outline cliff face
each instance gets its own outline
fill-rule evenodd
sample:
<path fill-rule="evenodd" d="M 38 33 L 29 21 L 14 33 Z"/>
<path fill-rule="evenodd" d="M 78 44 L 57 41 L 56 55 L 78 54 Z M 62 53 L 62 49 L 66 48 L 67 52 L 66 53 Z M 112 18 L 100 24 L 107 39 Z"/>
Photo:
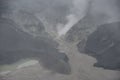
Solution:
<path fill-rule="evenodd" d="M 95 64 L 94 65 L 98 67 L 102 67 L 108 69 L 120 69 L 120 49 L 119 51 L 120 45 L 120 22 L 115 22 L 113 23 L 109 23 L 102 25 L 99 26 L 96 31 L 95 31 L 90 35 L 88 37 L 85 47 L 85 53 L 94 57 L 97 59 L 97 63 Z"/>

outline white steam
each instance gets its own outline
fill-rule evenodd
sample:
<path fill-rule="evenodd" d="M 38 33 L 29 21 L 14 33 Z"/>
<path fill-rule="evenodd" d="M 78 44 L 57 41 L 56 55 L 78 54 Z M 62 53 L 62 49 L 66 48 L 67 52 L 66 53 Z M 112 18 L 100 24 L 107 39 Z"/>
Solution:
<path fill-rule="evenodd" d="M 71 9 L 71 13 L 67 15 L 66 19 L 67 19 L 68 22 L 64 25 L 65 24 L 58 23 L 57 27 L 58 31 L 57 29 L 58 33 L 58 37 L 64 36 L 72 27 L 86 15 L 89 4 L 89 1 L 91 0 L 73 0 L 73 8 Z"/>
<path fill-rule="evenodd" d="M 67 16 L 68 23 L 65 25 L 64 26 L 64 27 L 63 26 L 62 24 L 58 24 L 58 26 L 57 27 L 63 27 L 62 29 L 60 30 L 58 30 L 58 36 L 61 37 L 61 36 L 66 34 L 72 27 L 72 26 L 78 22 L 79 20 L 74 16 L 76 15 L 71 14 Z M 58 29 L 59 29 L 59 28 L 58 28 Z"/>

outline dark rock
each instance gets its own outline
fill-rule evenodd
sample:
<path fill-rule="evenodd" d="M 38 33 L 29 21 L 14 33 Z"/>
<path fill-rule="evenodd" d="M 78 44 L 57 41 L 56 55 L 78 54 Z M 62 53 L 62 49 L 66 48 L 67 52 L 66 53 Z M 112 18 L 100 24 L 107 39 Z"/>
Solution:
<path fill-rule="evenodd" d="M 102 67 L 106 69 L 120 70 L 120 22 L 113 22 L 115 23 L 110 23 L 104 24 L 99 26 L 96 31 L 95 31 L 90 35 L 88 37 L 85 47 L 85 53 L 96 58 L 97 59 L 97 63 L 93 64 L 95 65 L 93 66 Z"/>
<path fill-rule="evenodd" d="M 29 58 L 31 58 L 39 60 L 40 63 L 42 63 L 43 67 L 52 71 L 64 74 L 69 74 L 71 71 L 70 66 L 69 64 L 67 55 L 64 53 L 59 52 L 59 50 L 57 48 L 58 45 L 57 42 L 56 42 L 50 38 L 46 37 L 34 37 L 30 35 L 29 35 L 23 31 L 16 28 L 17 25 L 12 21 L 8 19 L 5 19 L 1 18 L 0 21 L 0 65 L 7 64 L 11 64 L 16 62 L 22 59 Z M 41 27 L 40 25 L 39 27 Z"/>

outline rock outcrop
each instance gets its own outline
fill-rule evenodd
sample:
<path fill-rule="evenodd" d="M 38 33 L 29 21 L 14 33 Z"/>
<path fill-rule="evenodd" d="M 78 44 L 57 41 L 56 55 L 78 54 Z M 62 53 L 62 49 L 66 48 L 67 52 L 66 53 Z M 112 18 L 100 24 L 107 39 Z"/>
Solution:
<path fill-rule="evenodd" d="M 112 22 L 114 23 L 110 23 L 104 24 L 99 26 L 96 31 L 95 31 L 90 35 L 88 37 L 85 47 L 85 53 L 96 58 L 97 59 L 97 63 L 93 64 L 95 65 L 93 66 L 102 67 L 106 69 L 109 69 L 120 70 L 120 22 Z"/>

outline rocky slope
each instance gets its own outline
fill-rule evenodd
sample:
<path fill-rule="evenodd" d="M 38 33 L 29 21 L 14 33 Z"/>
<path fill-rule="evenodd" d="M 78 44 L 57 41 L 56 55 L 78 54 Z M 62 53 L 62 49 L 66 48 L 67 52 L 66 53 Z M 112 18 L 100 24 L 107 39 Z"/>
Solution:
<path fill-rule="evenodd" d="M 120 26 L 120 22 L 113 22 L 115 23 L 110 23 L 99 26 L 97 30 L 90 35 L 89 36 L 85 46 L 85 52 L 89 55 L 91 55 L 97 59 L 97 64 L 96 62 L 95 66 L 102 67 L 108 69 L 116 69 L 120 70 L 120 52 L 119 50 L 120 46 L 119 42 L 120 44 L 120 34 L 119 36 L 120 32 L 119 34 Z"/>

